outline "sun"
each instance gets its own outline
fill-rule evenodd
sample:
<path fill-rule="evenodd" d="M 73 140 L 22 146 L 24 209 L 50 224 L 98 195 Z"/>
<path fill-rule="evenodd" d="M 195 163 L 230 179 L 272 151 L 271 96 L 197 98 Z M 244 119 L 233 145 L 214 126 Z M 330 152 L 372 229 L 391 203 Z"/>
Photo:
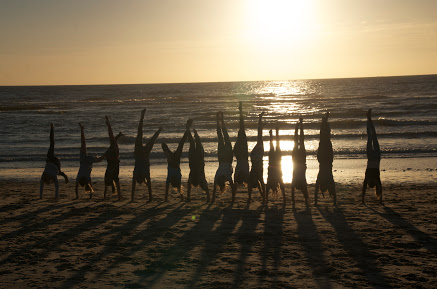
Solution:
<path fill-rule="evenodd" d="M 316 29 L 316 20 L 313 0 L 253 0 L 247 2 L 247 17 L 248 31 L 247 36 L 252 45 L 256 45 L 259 47 L 277 49 L 284 48 L 286 49 L 295 45 L 300 45 L 308 41 L 315 36 Z"/>

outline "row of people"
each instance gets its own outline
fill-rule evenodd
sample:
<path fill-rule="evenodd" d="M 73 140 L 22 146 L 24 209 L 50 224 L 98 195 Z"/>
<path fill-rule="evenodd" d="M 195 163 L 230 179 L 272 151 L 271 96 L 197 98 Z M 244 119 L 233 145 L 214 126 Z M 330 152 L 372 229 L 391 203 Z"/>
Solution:
<path fill-rule="evenodd" d="M 171 151 L 165 142 L 161 145 L 167 159 L 168 167 L 165 192 L 166 202 L 170 186 L 176 189 L 183 200 L 180 161 L 184 144 L 188 138 L 190 145 L 188 155 L 190 171 L 188 179 L 186 200 L 190 201 L 191 188 L 199 186 L 206 193 L 207 202 L 214 201 L 218 190 L 225 191 L 228 182 L 232 190 L 232 202 L 234 202 L 238 184 L 245 184 L 248 189 L 248 201 L 250 202 L 253 189 L 257 188 L 261 195 L 264 204 L 268 204 L 269 194 L 276 196 L 281 190 L 284 207 L 286 203 L 285 187 L 282 177 L 280 139 L 279 128 L 276 126 L 276 137 L 273 136 L 273 131 L 269 130 L 270 142 L 267 185 L 263 181 L 263 161 L 264 153 L 262 112 L 259 116 L 257 142 L 250 154 L 252 166 L 249 170 L 249 155 L 241 101 L 239 107 L 239 128 L 237 140 L 233 149 L 225 124 L 223 112 L 218 112 L 216 116 L 218 145 L 218 157 L 219 165 L 214 178 L 213 192 L 211 200 L 205 175 L 204 150 L 199 135 L 194 128 L 194 138 L 191 132 L 192 119 L 187 120 L 185 131 L 175 151 Z M 108 187 L 121 198 L 119 175 L 119 150 L 117 142 L 122 133 L 114 136 L 108 117 L 105 116 L 110 142 L 110 146 L 104 154 L 98 157 L 87 154 L 85 137 L 83 125 L 79 123 L 81 134 L 80 167 L 76 180 L 75 194 L 78 199 L 78 186 L 83 186 L 92 198 L 93 191 L 91 179 L 92 164 L 107 159 L 107 168 L 105 174 L 105 180 L 104 199 L 106 196 Z M 332 172 L 333 152 L 330 127 L 328 122 L 329 112 L 321 119 L 320 138 L 317 154 L 319 165 L 319 171 L 316 182 L 314 200 L 317 205 L 319 189 L 323 195 L 327 190 L 336 205 L 336 197 L 335 184 Z M 131 200 L 134 200 L 136 185 L 145 183 L 148 189 L 149 201 L 153 200 L 150 175 L 150 153 L 162 129 L 158 129 L 149 141 L 143 146 L 143 125 L 146 109 L 141 112 L 134 152 L 135 161 L 132 182 Z M 362 192 L 362 203 L 367 187 L 374 188 L 377 196 L 382 204 L 382 188 L 379 172 L 379 166 L 381 155 L 375 129 L 371 117 L 371 109 L 367 113 L 367 154 L 368 162 Z M 304 139 L 303 119 L 301 117 L 295 126 L 294 145 L 292 152 L 293 168 L 293 176 L 291 187 L 292 203 L 295 204 L 295 190 L 301 190 L 308 207 L 308 191 L 306 177 L 306 154 Z M 57 175 L 62 175 L 68 183 L 68 177 L 62 172 L 59 159 L 54 156 L 54 136 L 52 123 L 50 134 L 50 147 L 47 154 L 46 165 L 40 181 L 40 197 L 42 198 L 44 184 L 55 183 L 55 196 L 57 199 L 59 189 Z M 234 154 L 237 161 L 234 175 L 232 166 Z"/>

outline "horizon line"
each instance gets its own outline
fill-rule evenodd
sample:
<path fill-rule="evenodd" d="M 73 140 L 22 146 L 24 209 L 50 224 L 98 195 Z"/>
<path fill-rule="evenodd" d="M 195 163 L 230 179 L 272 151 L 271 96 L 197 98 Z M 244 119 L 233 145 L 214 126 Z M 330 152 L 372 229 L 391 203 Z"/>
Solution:
<path fill-rule="evenodd" d="M 29 87 L 52 86 L 95 86 L 130 85 L 144 85 L 173 84 L 198 84 L 221 83 L 227 83 L 250 82 L 273 81 L 291 81 L 314 80 L 323 80 L 346 79 L 354 79 L 377 78 L 404 77 L 421 76 L 432 76 L 437 75 L 437 73 L 432 73 L 428 74 L 415 74 L 393 75 L 367 76 L 343 77 L 337 77 L 315 78 L 308 78 L 286 79 L 278 80 L 280 79 L 248 80 L 240 80 L 218 81 L 210 81 L 176 82 L 161 82 L 139 83 L 110 83 L 106 84 L 102 83 L 90 84 L 33 84 L 11 85 L 0 85 L 0 87 Z"/>

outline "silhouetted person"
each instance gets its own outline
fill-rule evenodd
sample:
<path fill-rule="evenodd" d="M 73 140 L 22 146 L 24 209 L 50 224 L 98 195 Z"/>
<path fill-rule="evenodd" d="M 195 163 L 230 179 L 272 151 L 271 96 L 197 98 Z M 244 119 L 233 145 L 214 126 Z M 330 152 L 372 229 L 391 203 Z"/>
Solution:
<path fill-rule="evenodd" d="M 132 184 L 131 200 L 134 201 L 134 196 L 136 184 L 137 183 L 141 184 L 145 182 L 148 188 L 149 196 L 149 202 L 153 201 L 152 200 L 152 192 L 150 174 L 150 163 L 149 159 L 150 153 L 153 147 L 156 140 L 163 129 L 159 128 L 152 137 L 147 143 L 146 145 L 143 145 L 143 122 L 146 109 L 143 109 L 141 113 L 135 145 L 134 155 L 135 159 L 135 165 L 133 173 Z"/>
<path fill-rule="evenodd" d="M 336 197 L 335 184 L 332 172 L 333 155 L 333 151 L 332 144 L 330 137 L 330 127 L 328 122 L 329 112 L 327 112 L 325 118 L 323 116 L 320 131 L 320 140 L 318 149 L 317 154 L 317 159 L 319 163 L 319 171 L 316 182 L 315 187 L 315 204 L 317 204 L 318 191 L 320 190 L 322 194 L 327 190 L 334 201 L 334 206 L 336 203 Z"/>
<path fill-rule="evenodd" d="M 283 182 L 281 162 L 282 158 L 282 153 L 280 147 L 280 142 L 279 129 L 280 128 L 276 127 L 276 151 L 273 144 L 273 134 L 272 130 L 269 131 L 270 137 L 269 165 L 268 166 L 268 176 L 266 189 L 265 196 L 265 204 L 268 205 L 269 192 L 271 188 L 273 195 L 277 195 L 279 189 L 281 190 L 283 199 L 283 205 L 285 208 L 286 202 L 285 191 L 285 187 Z"/>
<path fill-rule="evenodd" d="M 264 154 L 263 135 L 263 130 L 262 117 L 263 113 L 259 114 L 258 129 L 257 142 L 255 146 L 252 150 L 250 155 L 251 157 L 251 161 L 252 165 L 250 173 L 249 183 L 248 187 L 249 203 L 251 200 L 251 196 L 253 188 L 258 188 L 263 200 L 263 203 L 265 203 L 265 185 L 263 175 L 263 160 Z"/>
<path fill-rule="evenodd" d="M 249 170 L 248 153 L 248 149 L 247 138 L 245 133 L 244 120 L 242 108 L 242 102 L 239 102 L 239 115 L 240 113 L 239 126 L 238 137 L 233 150 L 235 156 L 237 160 L 237 163 L 234 175 L 234 190 L 236 193 L 238 184 L 248 184 L 250 175 Z"/>
<path fill-rule="evenodd" d="M 91 174 L 92 168 L 94 163 L 102 161 L 104 159 L 104 155 L 99 157 L 97 157 L 87 154 L 86 141 L 84 133 L 84 127 L 80 122 L 79 124 L 81 131 L 81 138 L 80 161 L 80 167 L 77 176 L 75 189 L 76 199 L 80 198 L 79 197 L 78 192 L 78 186 L 85 187 L 85 191 L 89 193 L 92 199 L 93 187 L 92 189 Z"/>
<path fill-rule="evenodd" d="M 42 198 L 43 192 L 44 184 L 50 184 L 53 180 L 55 187 L 55 198 L 57 199 L 59 195 L 59 184 L 57 178 L 58 174 L 64 177 L 66 183 L 68 183 L 68 178 L 66 174 L 61 171 L 61 166 L 60 161 L 54 154 L 54 127 L 51 123 L 50 136 L 50 146 L 46 158 L 46 165 L 41 177 L 40 182 L 40 198 Z"/>
<path fill-rule="evenodd" d="M 190 133 L 190 127 L 192 123 L 192 119 L 189 119 L 186 124 L 186 130 L 178 145 L 177 149 L 173 152 L 169 149 L 166 143 L 162 142 L 162 148 L 167 158 L 168 166 L 168 170 L 166 184 L 165 197 L 165 201 L 169 200 L 168 199 L 168 193 L 170 184 L 174 188 L 176 188 L 182 200 L 183 198 L 181 187 L 181 180 L 182 176 L 180 166 L 180 160 L 184 144 L 187 138 Z"/>
<path fill-rule="evenodd" d="M 210 197 L 208 185 L 205 175 L 204 166 L 205 166 L 204 159 L 204 149 L 201 143 L 200 138 L 196 130 L 194 128 L 194 140 L 190 132 L 188 133 L 188 137 L 190 144 L 189 153 L 188 153 L 190 172 L 187 185 L 187 201 L 190 201 L 191 188 L 194 187 L 200 186 L 201 189 L 206 192 L 207 196 L 207 202 L 210 202 Z"/>
<path fill-rule="evenodd" d="M 303 120 L 301 117 L 295 128 L 294 143 L 294 147 L 292 152 L 293 170 L 293 179 L 291 185 L 292 202 L 294 207 L 295 201 L 294 193 L 296 189 L 301 190 L 304 196 L 306 206 L 308 206 L 308 194 L 306 176 L 306 152 L 304 142 Z M 300 126 L 300 136 L 298 135 L 299 131 Z"/>
<path fill-rule="evenodd" d="M 371 109 L 369 109 L 367 113 L 367 134 L 368 138 L 367 143 L 367 168 L 365 174 L 365 178 L 363 183 L 362 196 L 362 202 L 364 205 L 364 200 L 365 192 L 368 185 L 370 189 L 375 187 L 375 194 L 379 199 L 380 204 L 382 204 L 382 186 L 380 178 L 380 167 L 381 153 L 380 148 L 375 129 L 373 122 L 371 118 Z"/>
<path fill-rule="evenodd" d="M 118 196 L 118 200 L 121 200 L 121 194 L 119 178 L 119 162 L 120 164 L 119 155 L 119 150 L 117 142 L 118 138 L 122 135 L 121 131 L 115 138 L 112 130 L 109 120 L 108 116 L 105 116 L 106 122 L 108 129 L 108 133 L 110 142 L 110 146 L 103 156 L 107 161 L 107 168 L 105 174 L 105 181 L 104 198 L 106 198 L 107 188 L 109 185 L 112 189 L 112 193 L 115 194 L 115 190 Z M 115 189 L 116 185 L 116 190 Z"/>
<path fill-rule="evenodd" d="M 232 189 L 232 200 L 234 201 L 235 196 L 234 187 L 232 179 L 233 167 L 232 169 L 233 156 L 233 152 L 231 143 L 225 125 L 224 121 L 223 112 L 217 112 L 217 125 L 218 147 L 218 154 L 219 166 L 215 174 L 213 191 L 212 202 L 214 202 L 216 195 L 217 186 L 219 186 L 221 192 L 224 192 L 226 188 L 226 183 L 229 182 Z"/>

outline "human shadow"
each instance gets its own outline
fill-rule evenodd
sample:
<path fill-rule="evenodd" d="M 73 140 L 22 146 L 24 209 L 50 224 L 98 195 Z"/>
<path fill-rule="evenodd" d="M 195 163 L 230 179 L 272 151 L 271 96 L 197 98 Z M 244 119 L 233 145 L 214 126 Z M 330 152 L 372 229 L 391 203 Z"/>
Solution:
<path fill-rule="evenodd" d="M 114 260 L 110 266 L 99 272 L 99 276 L 103 275 L 128 259 L 136 252 L 142 248 L 147 244 L 154 241 L 165 233 L 160 229 L 165 225 L 172 226 L 180 220 L 182 216 L 186 214 L 187 210 L 181 209 L 186 203 L 179 203 L 178 206 L 163 218 L 157 221 L 152 221 L 148 227 L 129 237 L 129 232 L 133 231 L 137 226 L 150 219 L 158 215 L 167 209 L 172 205 L 167 204 L 163 206 L 159 203 L 153 207 L 149 208 L 132 219 L 125 223 L 119 226 L 113 226 L 110 230 L 98 235 L 97 238 L 102 239 L 106 234 L 112 237 L 105 242 L 103 249 L 95 255 L 89 258 L 88 262 L 77 270 L 74 274 L 64 281 L 60 288 L 72 288 L 82 281 L 85 275 L 95 268 L 95 264 L 107 256 L 114 254 L 119 254 Z M 123 246 L 123 254 L 120 254 L 120 244 Z M 134 242 L 138 240 L 142 240 L 138 245 Z"/>
<path fill-rule="evenodd" d="M 237 267 L 234 274 L 234 279 L 233 288 L 239 288 L 244 280 L 245 276 L 246 264 L 247 259 L 249 255 L 254 244 L 258 241 L 259 237 L 256 232 L 256 228 L 260 222 L 260 217 L 264 207 L 262 205 L 255 210 L 248 210 L 248 206 L 246 205 L 241 219 L 242 221 L 241 225 L 236 235 L 236 239 L 239 244 L 241 249 L 239 257 L 237 263 Z"/>
<path fill-rule="evenodd" d="M 222 214 L 217 207 L 211 210 L 208 207 L 204 209 L 200 215 L 196 224 L 191 229 L 186 231 L 169 247 L 161 249 L 157 249 L 158 253 L 162 252 L 159 258 L 146 266 L 144 270 L 139 270 L 135 273 L 141 278 L 135 283 L 139 285 L 146 283 L 148 287 L 151 287 L 162 279 L 167 272 L 179 268 L 179 262 L 183 259 L 190 255 L 191 251 L 202 243 L 208 244 L 208 240 L 211 236 L 211 231 L 215 224 L 220 218 Z M 191 212 L 191 209 L 184 214 Z M 149 243 L 153 240 L 148 240 L 147 243 Z"/>
<path fill-rule="evenodd" d="M 311 269 L 312 275 L 318 288 L 332 288 L 330 277 L 331 269 L 324 257 L 323 252 L 324 251 L 320 235 L 312 218 L 311 208 L 308 208 L 302 211 L 297 211 L 295 207 L 292 210 L 297 226 L 297 232 L 305 253 L 305 260 L 307 260 L 308 265 Z"/>
<path fill-rule="evenodd" d="M 92 210 L 97 211 L 102 210 L 102 213 L 83 222 L 64 230 L 60 226 L 60 230 L 54 234 L 46 234 L 45 237 L 39 238 L 31 237 L 36 241 L 32 242 L 29 242 L 23 247 L 16 251 L 11 253 L 7 257 L 0 261 L 0 266 L 10 263 L 15 263 L 19 260 L 25 261 L 28 256 L 31 255 L 31 262 L 29 263 L 35 264 L 40 260 L 48 256 L 52 252 L 59 248 L 62 244 L 61 240 L 71 240 L 86 231 L 98 226 L 103 223 L 124 213 L 124 211 L 120 210 L 113 211 L 106 209 L 107 205 L 102 203 L 92 207 Z M 61 215 L 52 222 L 53 224 L 89 212 L 90 208 L 86 207 L 81 208 L 77 208 Z M 36 228 L 29 231 L 22 231 L 22 233 L 27 233 L 21 238 L 26 239 L 28 235 L 32 235 L 32 233 Z M 41 228 L 46 227 L 43 223 Z M 34 252 L 31 254 L 28 252 Z"/>
<path fill-rule="evenodd" d="M 423 247 L 430 251 L 430 252 L 437 255 L 437 240 L 428 234 L 420 230 L 415 226 L 406 220 L 398 213 L 394 211 L 388 207 L 384 207 L 384 213 L 380 213 L 374 210 L 372 210 L 397 227 L 404 231 L 412 237 Z"/>
<path fill-rule="evenodd" d="M 279 272 L 280 263 L 283 256 L 281 256 L 281 251 L 283 243 L 283 221 L 285 210 L 284 212 L 283 206 L 273 206 L 271 207 L 265 207 L 265 214 L 263 240 L 263 247 L 261 255 L 261 270 L 259 276 L 259 284 L 264 283 L 267 276 L 272 276 L 274 280 L 277 280 L 277 276 Z M 273 261 L 273 269 L 271 273 L 267 268 L 270 259 Z"/>
<path fill-rule="evenodd" d="M 318 210 L 324 219 L 331 224 L 335 231 L 337 238 L 350 257 L 354 259 L 358 267 L 360 275 L 368 281 L 368 285 L 375 288 L 379 288 L 383 287 L 388 288 L 393 288 L 388 279 L 378 267 L 376 262 L 377 257 L 369 248 L 369 247 L 355 231 L 351 227 L 347 221 L 342 209 L 337 207 L 331 210 L 327 208 L 318 207 Z"/>
<path fill-rule="evenodd" d="M 1 225 L 12 222 L 21 221 L 26 221 L 29 219 L 35 219 L 36 216 L 42 213 L 43 213 L 59 209 L 68 206 L 73 205 L 77 203 L 77 201 L 68 201 L 70 202 L 55 204 L 51 203 L 46 206 L 39 208 L 35 210 L 27 211 L 17 215 L 0 220 L 0 225 Z M 7 212 L 11 210 L 15 210 L 23 208 L 27 206 L 29 204 L 10 204 L 3 206 L 0 210 L 0 212 Z"/>
<path fill-rule="evenodd" d="M 45 212 L 49 212 L 50 209 L 41 210 L 37 210 L 34 215 L 32 213 L 28 213 L 28 217 L 24 217 L 25 219 L 22 226 L 18 229 L 2 235 L 0 237 L 0 241 L 6 240 L 10 238 L 18 238 L 23 235 L 29 235 L 33 232 L 44 230 L 46 228 L 53 225 L 78 216 L 83 214 L 88 211 L 91 205 L 86 205 L 86 206 L 67 211 L 52 218 L 48 218 L 40 219 L 37 217 L 40 213 Z M 58 206 L 53 208 L 52 207 L 52 211 L 62 207 L 63 206 Z M 32 217 L 29 216 L 32 215 Z"/>

